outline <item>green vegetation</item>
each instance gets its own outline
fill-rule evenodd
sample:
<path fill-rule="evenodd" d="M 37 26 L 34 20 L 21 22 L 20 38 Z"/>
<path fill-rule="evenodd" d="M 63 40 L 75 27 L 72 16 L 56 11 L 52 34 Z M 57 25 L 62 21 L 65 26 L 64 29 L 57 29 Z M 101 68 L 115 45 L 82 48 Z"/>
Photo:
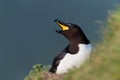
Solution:
<path fill-rule="evenodd" d="M 41 64 L 38 64 L 34 65 L 32 70 L 30 71 L 28 75 L 24 80 L 43 80 L 43 76 L 45 72 L 47 72 L 49 68 L 49 66 L 44 66 Z"/>
<path fill-rule="evenodd" d="M 35 65 L 33 68 L 33 69 L 24 80 L 115 80 L 120 80 L 120 8 L 119 6 L 116 10 L 112 11 L 109 12 L 109 14 L 105 29 L 104 28 L 103 36 L 104 36 L 102 41 L 98 44 L 97 44 L 92 53 L 90 60 L 81 66 L 80 69 L 76 69 L 71 71 L 67 74 L 64 77 L 64 79 L 63 79 L 63 75 L 54 75 L 47 72 L 49 68 L 49 67 L 44 66 L 40 65 Z"/>
<path fill-rule="evenodd" d="M 61 75 L 53 74 L 48 72 L 48 71 L 50 68 L 50 66 L 44 66 L 41 64 L 38 64 L 34 65 L 32 70 L 29 72 L 28 76 L 26 76 L 24 80 L 62 80 L 64 75 L 63 74 Z"/>

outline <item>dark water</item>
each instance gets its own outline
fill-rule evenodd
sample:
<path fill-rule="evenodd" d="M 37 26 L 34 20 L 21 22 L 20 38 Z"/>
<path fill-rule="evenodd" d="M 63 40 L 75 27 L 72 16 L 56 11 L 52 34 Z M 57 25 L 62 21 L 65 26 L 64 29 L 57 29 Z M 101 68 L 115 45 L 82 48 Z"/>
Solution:
<path fill-rule="evenodd" d="M 23 80 L 23 79 L 27 74 L 34 64 L 40 64 L 38 63 L 45 64 L 50 64 L 54 56 L 67 44 L 67 40 L 62 36 L 58 34 L 55 33 L 54 30 L 59 28 L 54 22 L 53 20 L 57 18 L 63 21 L 68 22 L 72 22 L 77 24 L 80 25 L 88 37 L 92 42 L 98 42 L 100 39 L 100 33 L 98 33 L 101 26 L 97 26 L 96 23 L 97 20 L 105 21 L 105 20 L 107 16 L 107 11 L 114 8 L 114 5 L 119 2 L 120 2 L 120 0 L 68 0 L 0 0 L 0 80 Z"/>

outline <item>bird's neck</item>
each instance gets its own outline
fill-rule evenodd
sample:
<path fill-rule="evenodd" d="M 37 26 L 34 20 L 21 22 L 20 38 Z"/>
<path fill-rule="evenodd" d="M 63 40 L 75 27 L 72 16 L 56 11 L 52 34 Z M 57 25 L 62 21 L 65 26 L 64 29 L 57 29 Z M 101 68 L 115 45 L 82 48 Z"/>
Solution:
<path fill-rule="evenodd" d="M 79 36 L 81 37 L 77 37 L 69 40 L 69 43 L 72 44 L 89 44 L 91 42 L 86 38 L 88 37 L 83 37 Z"/>

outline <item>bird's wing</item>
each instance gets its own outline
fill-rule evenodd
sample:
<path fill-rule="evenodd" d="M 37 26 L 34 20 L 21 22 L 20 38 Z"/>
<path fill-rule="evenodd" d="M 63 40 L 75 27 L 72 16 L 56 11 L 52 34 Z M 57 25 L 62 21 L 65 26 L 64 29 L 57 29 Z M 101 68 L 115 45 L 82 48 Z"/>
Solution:
<path fill-rule="evenodd" d="M 67 53 L 67 50 L 66 50 L 68 46 L 65 48 L 65 49 L 54 58 L 51 69 L 49 71 L 53 73 L 55 73 L 58 65 L 59 65 L 59 64 L 61 60 L 61 58 L 62 60 Z"/>

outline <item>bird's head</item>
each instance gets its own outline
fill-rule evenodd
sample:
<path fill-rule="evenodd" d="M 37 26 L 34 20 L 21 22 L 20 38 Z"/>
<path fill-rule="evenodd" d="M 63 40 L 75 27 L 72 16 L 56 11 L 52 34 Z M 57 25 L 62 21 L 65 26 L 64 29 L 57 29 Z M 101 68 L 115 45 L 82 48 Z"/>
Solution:
<path fill-rule="evenodd" d="M 80 28 L 80 27 L 75 24 L 69 23 L 65 23 L 61 21 L 60 21 L 57 19 L 54 21 L 60 26 L 62 30 L 56 30 L 56 32 L 64 35 L 67 39 L 72 40 L 81 36 L 82 34 L 83 36 L 83 32 Z"/>

